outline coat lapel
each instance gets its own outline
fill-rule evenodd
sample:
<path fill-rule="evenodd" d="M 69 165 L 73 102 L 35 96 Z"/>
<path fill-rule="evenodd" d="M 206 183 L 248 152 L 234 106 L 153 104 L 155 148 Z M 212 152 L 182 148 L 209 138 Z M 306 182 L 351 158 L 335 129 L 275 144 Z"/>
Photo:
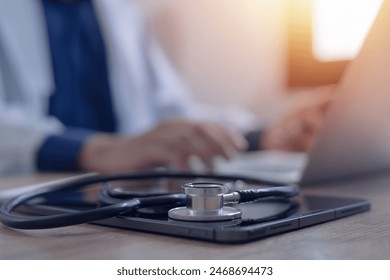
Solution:
<path fill-rule="evenodd" d="M 8 63 L 9 70 L 19 84 L 22 94 L 31 96 L 42 95 L 46 96 L 53 90 L 53 76 L 47 36 L 42 8 L 40 1 L 22 0 L 0 0 L 0 38 Z"/>

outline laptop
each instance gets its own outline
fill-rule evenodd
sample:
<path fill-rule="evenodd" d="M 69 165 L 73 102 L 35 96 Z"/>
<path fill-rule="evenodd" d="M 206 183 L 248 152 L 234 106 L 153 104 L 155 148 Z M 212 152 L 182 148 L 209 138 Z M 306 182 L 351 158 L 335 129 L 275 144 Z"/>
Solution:
<path fill-rule="evenodd" d="M 359 54 L 348 66 L 339 84 L 335 89 L 336 99 L 327 113 L 325 120 L 310 150 L 305 154 L 269 151 L 243 155 L 232 161 L 218 161 L 215 169 L 219 173 L 234 173 L 264 178 L 289 183 L 311 184 L 362 174 L 390 169 L 390 35 L 390 1 L 385 1 Z"/>

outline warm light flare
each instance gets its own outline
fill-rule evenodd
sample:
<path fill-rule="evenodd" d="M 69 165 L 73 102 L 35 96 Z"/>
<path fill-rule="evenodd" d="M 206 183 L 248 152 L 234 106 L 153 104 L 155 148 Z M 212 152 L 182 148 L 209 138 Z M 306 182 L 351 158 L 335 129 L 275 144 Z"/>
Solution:
<path fill-rule="evenodd" d="M 313 51 L 315 56 L 320 60 L 328 61 L 335 60 L 351 59 L 358 53 L 371 26 L 379 10 L 383 0 L 313 0 Z"/>

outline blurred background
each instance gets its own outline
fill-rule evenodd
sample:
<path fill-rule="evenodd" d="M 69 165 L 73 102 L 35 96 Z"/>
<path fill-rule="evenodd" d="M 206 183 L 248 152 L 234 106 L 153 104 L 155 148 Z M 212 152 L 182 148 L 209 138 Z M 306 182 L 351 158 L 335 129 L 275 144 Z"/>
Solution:
<path fill-rule="evenodd" d="M 198 100 L 214 104 L 239 104 L 260 115 L 271 120 L 282 110 L 291 105 L 298 96 L 311 94 L 315 88 L 337 83 L 349 61 L 357 54 L 383 0 L 205 0 L 143 0 L 142 4 L 152 27 L 172 60 Z"/>

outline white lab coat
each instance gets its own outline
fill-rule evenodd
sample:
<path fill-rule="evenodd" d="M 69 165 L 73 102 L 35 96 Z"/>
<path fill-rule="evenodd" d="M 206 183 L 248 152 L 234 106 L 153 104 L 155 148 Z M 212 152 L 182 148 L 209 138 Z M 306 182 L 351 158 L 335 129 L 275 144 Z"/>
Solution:
<path fill-rule="evenodd" d="M 53 90 L 54 86 L 46 28 L 42 7 L 40 1 L 30 0 L 0 0 L 0 173 L 33 171 L 37 151 L 47 135 L 60 133 L 65 129 L 59 121 L 46 115 L 49 97 Z M 163 119 L 178 116 L 202 119 L 199 107 L 195 106 L 186 88 L 178 77 L 161 50 L 145 28 L 144 20 L 135 0 L 94 0 L 97 15 L 106 44 L 110 77 L 110 82 L 114 108 L 118 119 L 119 133 L 133 135 L 144 132 Z M 233 114 L 222 118 L 237 121 Z M 244 121 L 249 120 L 246 115 Z"/>

